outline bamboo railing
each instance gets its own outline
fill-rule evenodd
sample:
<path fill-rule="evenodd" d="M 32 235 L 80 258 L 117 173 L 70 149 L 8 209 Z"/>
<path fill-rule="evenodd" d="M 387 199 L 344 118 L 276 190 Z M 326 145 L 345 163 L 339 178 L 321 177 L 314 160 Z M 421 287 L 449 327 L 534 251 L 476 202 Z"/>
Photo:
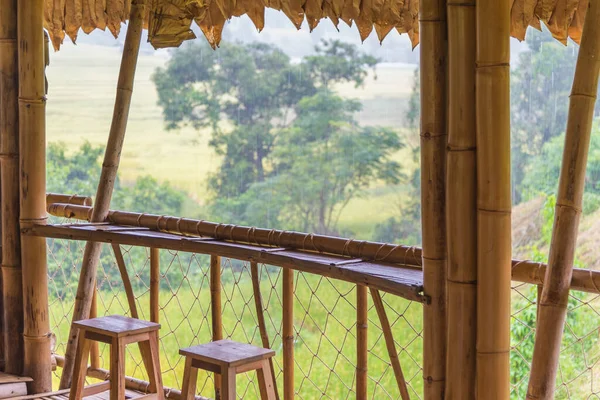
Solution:
<path fill-rule="evenodd" d="M 132 0 L 131 9 L 117 86 L 117 91 L 112 121 L 107 144 L 99 183 L 96 195 L 94 211 L 91 216 L 91 220 L 96 222 L 104 220 L 109 209 L 124 139 L 131 102 L 135 74 L 146 10 L 147 0 Z M 89 316 L 101 247 L 99 243 L 87 242 L 83 259 L 77 295 L 73 315 L 73 321 L 84 319 Z M 60 388 L 67 388 L 71 386 L 74 363 L 74 359 L 70 358 L 75 354 L 78 341 L 78 329 L 72 326 L 67 347 L 65 366 L 61 377 Z"/>
<path fill-rule="evenodd" d="M 587 162 L 600 70 L 600 0 L 590 0 L 585 20 L 570 99 L 569 110 L 562 164 L 556 204 L 555 214 L 548 266 L 539 304 L 539 315 L 527 399 L 553 399 L 563 331 L 566 317 L 570 289 L 579 223 L 582 206 Z"/>
<path fill-rule="evenodd" d="M 32 0 L 18 2 L 18 8 L 19 108 L 20 184 L 20 228 L 27 228 L 33 225 L 44 225 L 46 221 L 46 209 L 45 130 L 45 44 L 43 26 L 43 0 Z M 46 392 L 52 389 L 49 330 L 48 285 L 46 258 L 46 240 L 21 234 L 21 258 L 23 282 L 23 311 L 25 316 L 23 333 L 24 343 L 24 375 L 34 379 L 28 384 L 29 392 L 34 393 Z"/>
<path fill-rule="evenodd" d="M 1 205 L 2 259 L 2 303 L 3 337 L 0 345 L 5 363 L 5 372 L 12 374 L 19 374 L 23 372 L 24 347 L 21 333 L 23 329 L 23 306 L 22 273 L 20 254 L 19 207 L 19 147 L 18 84 L 17 17 L 18 2 L 14 0 L 1 0 L 0 5 L 0 97 L 2 104 L 0 108 L 0 153 L 1 157 L 0 176 L 1 193 L 0 200 Z"/>

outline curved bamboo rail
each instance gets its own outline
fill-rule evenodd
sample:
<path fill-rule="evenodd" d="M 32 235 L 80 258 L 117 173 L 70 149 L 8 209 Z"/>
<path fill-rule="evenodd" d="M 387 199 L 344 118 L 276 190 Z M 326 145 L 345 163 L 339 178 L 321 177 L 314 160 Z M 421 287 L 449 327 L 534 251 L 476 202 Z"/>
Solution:
<path fill-rule="evenodd" d="M 425 292 L 431 297 L 431 303 L 424 306 L 423 325 L 423 363 L 424 399 L 444 399 L 446 373 L 446 349 L 447 327 L 446 292 L 447 257 L 445 192 L 446 180 L 446 158 L 447 136 L 446 116 L 447 102 L 447 43 L 446 0 L 421 0 L 419 14 L 420 33 L 421 77 L 420 81 L 421 117 L 420 141 L 421 145 L 421 203 L 423 282 Z"/>
<path fill-rule="evenodd" d="M 46 189 L 45 150 L 45 108 L 46 102 L 45 89 L 45 43 L 43 27 L 43 0 L 31 0 L 18 2 L 19 111 L 20 181 L 20 228 L 27 228 L 34 225 L 45 225 L 47 220 L 45 195 Z M 48 299 L 48 285 L 46 251 L 46 240 L 21 234 L 21 256 L 23 283 L 23 311 L 25 316 L 23 333 L 24 343 L 24 375 L 34 379 L 28 385 L 29 392 L 34 393 L 48 392 L 52 387 L 51 373 L 50 330 Z"/>
<path fill-rule="evenodd" d="M 132 94 L 136 67 L 140 45 L 144 19 L 146 12 L 147 0 L 132 0 L 131 9 L 117 86 L 117 91 L 112 121 L 96 197 L 96 203 L 91 218 L 92 222 L 104 221 L 109 208 L 124 140 Z M 91 293 L 95 284 L 97 269 L 101 248 L 100 243 L 88 242 L 85 248 L 80 276 L 73 313 L 73 322 L 89 317 L 92 297 Z M 71 327 L 65 355 L 65 365 L 60 383 L 61 389 L 70 387 L 74 364 L 74 356 L 76 352 L 78 340 L 78 329 Z"/>
<path fill-rule="evenodd" d="M 510 134 L 510 41 L 510 2 L 505 0 L 478 0 L 476 10 L 476 109 L 477 131 L 477 322 L 476 396 L 482 399 L 508 399 L 510 395 L 510 347 L 511 239 Z"/>
<path fill-rule="evenodd" d="M 539 304 L 539 314 L 527 399 L 553 399 L 555 384 L 562 337 L 567 310 L 570 283 L 572 279 L 573 264 L 585 182 L 586 169 L 600 70 L 600 0 L 590 0 L 585 20 L 570 100 L 565 142 L 558 192 L 548 266 Z"/>
<path fill-rule="evenodd" d="M 0 0 L 0 100 L 0 148 L 1 160 L 0 177 L 1 193 L 2 271 L 2 303 L 3 337 L 0 345 L 5 363 L 5 373 L 20 375 L 23 371 L 24 348 L 22 335 L 23 329 L 23 306 L 22 273 L 20 253 L 19 208 L 19 148 L 18 85 L 17 14 L 18 4 L 17 0 Z"/>

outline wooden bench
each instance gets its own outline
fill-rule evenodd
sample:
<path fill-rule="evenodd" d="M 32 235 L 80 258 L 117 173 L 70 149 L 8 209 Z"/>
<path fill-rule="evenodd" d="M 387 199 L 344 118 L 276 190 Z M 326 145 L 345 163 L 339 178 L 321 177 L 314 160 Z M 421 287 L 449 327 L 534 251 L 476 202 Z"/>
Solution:
<path fill-rule="evenodd" d="M 127 344 L 138 343 L 149 378 L 150 384 L 149 391 L 153 393 L 152 398 L 163 400 L 164 396 L 158 349 L 158 332 L 160 328 L 160 324 L 117 315 L 98 318 L 77 321 L 72 324 L 80 329 L 79 338 L 79 344 L 77 348 L 72 385 L 69 396 L 69 400 L 78 400 L 82 398 L 87 368 L 88 357 L 92 340 L 109 344 L 110 348 L 110 400 L 125 400 L 125 348 Z"/>
<path fill-rule="evenodd" d="M 220 340 L 209 343 L 181 349 L 180 354 L 186 357 L 182 393 L 182 400 L 193 400 L 195 395 L 198 369 L 202 369 L 216 374 L 220 374 L 222 379 L 221 392 L 216 395 L 217 400 L 236 400 L 236 374 L 257 370 L 259 388 L 262 400 L 275 400 L 276 398 L 271 368 L 268 360 L 276 354 L 273 350 L 227 340 Z"/>

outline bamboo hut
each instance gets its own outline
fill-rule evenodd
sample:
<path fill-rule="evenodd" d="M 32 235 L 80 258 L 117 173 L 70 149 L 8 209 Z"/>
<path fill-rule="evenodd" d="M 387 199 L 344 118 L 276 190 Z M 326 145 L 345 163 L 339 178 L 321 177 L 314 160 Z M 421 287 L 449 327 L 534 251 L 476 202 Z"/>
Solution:
<path fill-rule="evenodd" d="M 269 362 L 277 399 L 291 400 L 298 395 L 297 325 L 299 274 L 312 274 L 355 285 L 355 375 L 351 390 L 358 400 L 369 398 L 370 300 L 400 399 L 416 398 L 403 366 L 384 293 L 414 302 L 422 308 L 422 360 L 418 360 L 424 399 L 509 399 L 511 390 L 510 357 L 511 280 L 540 287 L 535 343 L 527 399 L 553 399 L 570 290 L 600 294 L 600 272 L 573 268 L 600 65 L 600 0 L 468 0 L 302 1 L 98 0 L 76 1 L 52 0 L 0 0 L 0 151 L 2 274 L 1 362 L 5 376 L 27 377 L 28 398 L 67 398 L 71 387 L 84 379 L 72 374 L 87 362 L 78 351 L 86 337 L 80 337 L 78 325 L 71 325 L 64 356 L 51 354 L 46 245 L 48 238 L 85 241 L 71 322 L 85 320 L 98 314 L 96 292 L 99 258 L 103 243 L 111 243 L 132 317 L 141 319 L 121 245 L 149 248 L 149 319 L 156 324 L 160 321 L 161 249 L 210 255 L 210 341 L 228 337 L 222 313 L 229 300 L 221 282 L 224 259 L 236 259 L 250 264 L 254 310 L 261 347 L 270 348 L 275 338 L 269 335 L 268 299 L 262 299 L 259 263 L 280 268 L 282 363 Z M 239 225 L 234 221 L 208 221 L 116 210 L 109 208 L 127 127 L 142 32 L 147 29 L 149 42 L 156 48 L 176 47 L 196 36 L 191 28 L 195 23 L 213 48 L 218 48 L 226 21 L 247 14 L 259 31 L 265 26 L 265 7 L 281 11 L 299 28 L 305 19 L 312 30 L 323 18 L 355 25 L 363 40 L 375 31 L 381 41 L 393 30 L 407 35 L 420 53 L 420 112 L 422 248 Z M 511 258 L 510 100 L 510 36 L 523 41 L 528 27 L 540 29 L 543 24 L 561 44 L 571 38 L 580 48 L 571 96 L 553 234 L 548 265 Z M 49 43 L 58 51 L 67 35 L 74 42 L 79 34 L 108 29 L 116 36 L 125 25 L 127 31 L 116 89 L 114 110 L 93 207 L 89 197 L 46 193 L 45 80 Z M 151 382 L 125 376 L 120 383 L 138 397 L 160 388 L 160 377 Z M 101 368 L 98 348 L 92 346 L 88 376 L 103 381 L 111 379 L 111 372 Z M 154 363 L 151 346 L 139 345 L 145 367 Z M 180 388 L 164 389 L 164 397 L 195 398 Z M 85 221 L 80 224 L 49 224 L 48 215 Z M 216 394 L 230 389 L 218 373 L 212 384 Z M 84 395 L 97 394 L 108 388 L 102 384 L 84 389 Z M 52 387 L 51 372 L 59 365 L 60 387 Z M 5 377 L 0 375 L 0 399 Z"/>

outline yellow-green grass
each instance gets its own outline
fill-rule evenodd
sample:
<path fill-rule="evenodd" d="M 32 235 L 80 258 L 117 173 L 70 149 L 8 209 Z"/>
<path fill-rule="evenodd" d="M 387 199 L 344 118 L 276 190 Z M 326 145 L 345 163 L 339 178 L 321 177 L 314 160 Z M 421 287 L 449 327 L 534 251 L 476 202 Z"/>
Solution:
<path fill-rule="evenodd" d="M 337 399 L 354 398 L 356 348 L 355 329 L 356 314 L 354 286 L 341 282 L 332 282 L 314 275 L 296 273 L 295 307 L 294 322 L 297 334 L 295 341 L 295 388 L 300 398 L 310 399 L 325 398 Z M 211 340 L 210 296 L 207 284 L 207 267 L 199 267 L 194 271 L 188 271 L 190 281 L 172 282 L 172 288 L 161 290 L 161 361 L 165 386 L 180 388 L 184 364 L 178 353 L 179 348 Z M 225 265 L 223 271 L 223 322 L 225 335 L 239 341 L 260 345 L 250 278 L 247 267 Z M 419 365 L 421 361 L 421 306 L 387 294 L 384 298 L 389 304 L 388 311 L 390 321 L 394 323 L 394 333 L 399 344 L 400 356 L 406 378 L 410 380 L 412 394 L 422 396 L 422 380 Z M 391 368 L 376 313 L 370 301 L 369 349 L 369 394 L 375 398 L 398 398 L 399 394 Z M 278 334 L 281 324 L 280 288 L 281 278 L 278 268 L 273 268 L 268 277 L 262 268 L 261 289 L 267 311 L 266 315 L 268 331 L 272 341 L 271 347 L 276 351 L 275 368 L 278 375 L 277 382 L 281 389 L 283 376 L 280 371 L 282 356 L 281 338 Z M 71 308 L 72 300 L 53 301 L 51 308 L 51 321 L 58 339 L 57 353 L 63 353 L 69 325 L 69 318 L 64 318 L 65 311 Z M 127 302 L 118 284 L 114 291 L 104 290 L 100 291 L 100 314 L 124 314 Z M 127 360 L 127 374 L 146 379 L 137 349 L 130 345 Z M 254 373 L 238 379 L 238 392 L 248 399 L 257 398 Z M 212 376 L 200 373 L 198 390 L 204 396 L 213 397 Z M 139 307 L 146 319 L 148 315 L 148 294 L 141 289 Z M 108 368 L 108 350 L 101 346 L 102 367 Z"/>

